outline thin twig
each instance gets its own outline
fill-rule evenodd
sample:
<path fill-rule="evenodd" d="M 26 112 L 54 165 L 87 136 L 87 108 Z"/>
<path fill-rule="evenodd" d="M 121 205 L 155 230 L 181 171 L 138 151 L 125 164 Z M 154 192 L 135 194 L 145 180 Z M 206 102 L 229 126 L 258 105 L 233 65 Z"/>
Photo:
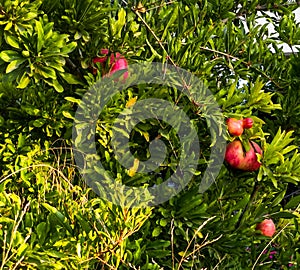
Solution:
<path fill-rule="evenodd" d="M 190 247 L 193 241 L 196 237 L 198 232 L 210 221 L 216 217 L 217 216 L 213 216 L 209 218 L 200 225 L 194 234 L 192 238 L 189 242 L 185 250 L 183 255 L 182 256 L 177 269 L 179 270 L 183 262 L 185 257 L 186 257 L 186 252 L 187 254 L 188 250 Z"/>
<path fill-rule="evenodd" d="M 138 10 L 134 7 L 132 7 L 132 10 L 138 17 L 143 23 L 156 40 L 157 41 L 159 45 L 166 54 L 168 59 L 176 69 L 178 74 L 179 74 L 181 80 L 183 84 L 183 86 L 188 92 L 189 90 L 189 88 L 187 84 L 182 76 L 180 76 L 180 73 L 177 65 L 174 60 L 170 57 L 168 52 L 165 48 L 163 44 L 162 40 L 159 39 L 159 38 L 151 28 L 149 25 L 143 18 L 140 14 Z"/>
<path fill-rule="evenodd" d="M 288 223 L 275 235 L 265 247 L 259 255 L 251 269 L 252 270 L 254 270 L 260 258 L 264 253 L 265 250 L 270 246 L 273 241 L 274 243 L 274 241 L 286 227 L 290 225 L 290 223 Z"/>
<path fill-rule="evenodd" d="M 172 269 L 176 268 L 175 267 L 175 261 L 174 246 L 174 218 L 172 218 L 171 223 L 171 244 L 172 260 Z"/>
<path fill-rule="evenodd" d="M 282 89 L 285 88 L 281 86 L 276 82 L 269 76 L 266 73 L 259 69 L 250 65 L 249 64 L 248 62 L 244 61 L 241 59 L 235 56 L 231 55 L 230 54 L 219 51 L 205 47 L 200 46 L 199 48 L 203 50 L 204 50 L 216 53 L 217 54 L 219 54 L 235 60 L 240 61 L 246 66 L 250 68 L 254 69 L 265 77 L 270 81 L 274 83 L 278 88 Z"/>

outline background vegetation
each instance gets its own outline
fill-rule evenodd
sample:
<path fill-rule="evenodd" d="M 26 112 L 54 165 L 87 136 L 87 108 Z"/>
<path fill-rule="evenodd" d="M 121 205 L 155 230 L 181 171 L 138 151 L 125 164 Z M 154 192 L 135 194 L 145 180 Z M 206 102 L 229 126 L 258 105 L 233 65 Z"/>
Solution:
<path fill-rule="evenodd" d="M 287 1 L 226 0 L 204 1 L 197 0 L 167 1 L 150 0 L 138 2 L 85 0 L 35 0 L 0 0 L 0 226 L 0 269 L 298 269 L 300 264 L 299 247 L 299 206 L 300 156 L 298 150 L 300 132 L 299 73 L 299 53 L 294 53 L 287 57 L 279 46 L 283 41 L 291 47 L 300 43 L 300 29 L 292 12 L 298 6 Z M 192 117 L 198 128 L 202 151 L 199 161 L 199 172 L 184 191 L 162 205 L 140 209 L 116 206 L 98 197 L 81 179 L 73 159 L 71 136 L 74 114 L 82 96 L 103 74 L 100 64 L 96 75 L 92 73 L 93 58 L 100 55 L 100 48 L 122 53 L 130 64 L 144 61 L 168 63 L 190 71 L 201 79 L 215 96 L 225 117 L 253 117 L 255 126 L 243 135 L 243 139 L 251 138 L 261 145 L 264 154 L 259 172 L 237 172 L 224 164 L 214 185 L 204 193 L 198 193 L 198 187 L 210 153 L 211 136 L 204 116 L 196 105 L 178 97 L 174 89 L 151 87 L 138 86 L 125 90 L 110 103 L 108 109 L 100 116 L 97 131 L 97 143 L 100 156 L 105 155 L 104 165 L 128 184 L 134 183 L 128 172 L 117 164 L 109 143 L 112 134 L 110 129 L 114 118 L 133 97 L 146 98 L 151 89 L 159 97 L 179 104 Z M 147 158 L 148 150 L 139 148 L 142 142 L 159 134 L 167 145 L 176 144 L 176 136 L 168 129 L 160 130 L 155 123 L 142 123 L 134 129 L 131 142 L 133 151 L 137 156 Z M 134 185 L 158 184 L 172 173 L 174 156 L 170 155 L 166 168 L 162 168 L 154 177 L 135 175 Z M 278 230 L 272 239 L 260 235 L 255 229 L 256 224 L 266 217 L 272 217 Z M 267 25 L 257 25 L 254 20 L 263 15 L 276 27 L 279 36 L 269 35 Z M 227 141 L 234 139 L 227 134 Z M 269 15 L 265 11 L 272 11 L 274 15 Z"/>

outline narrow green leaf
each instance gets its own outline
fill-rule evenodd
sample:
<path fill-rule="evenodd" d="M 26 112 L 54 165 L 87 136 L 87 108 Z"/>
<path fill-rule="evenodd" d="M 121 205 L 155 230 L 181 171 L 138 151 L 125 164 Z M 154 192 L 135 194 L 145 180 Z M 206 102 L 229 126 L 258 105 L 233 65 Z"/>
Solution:
<path fill-rule="evenodd" d="M 178 6 L 177 4 L 175 8 L 174 8 L 172 13 L 170 14 L 172 14 L 169 20 L 168 21 L 167 25 L 165 26 L 163 34 L 161 38 L 162 42 L 164 40 L 168 32 L 169 31 L 167 31 L 169 27 L 173 24 L 178 17 Z"/>
<path fill-rule="evenodd" d="M 35 27 L 37 32 L 37 52 L 40 52 L 44 44 L 44 32 L 43 27 L 40 21 L 36 21 Z"/>
<path fill-rule="evenodd" d="M 283 190 L 283 191 L 279 193 L 273 201 L 272 203 L 272 207 L 274 207 L 278 205 L 283 199 L 286 193 L 286 190 Z"/>
<path fill-rule="evenodd" d="M 22 243 L 18 249 L 16 254 L 18 257 L 22 257 L 26 252 L 28 250 L 29 246 L 27 243 Z"/>
<path fill-rule="evenodd" d="M 73 97 L 65 97 L 65 99 L 71 102 L 78 104 L 80 104 L 81 100 L 79 99 L 77 99 Z"/>
<path fill-rule="evenodd" d="M 64 111 L 62 113 L 64 117 L 68 118 L 73 120 L 74 118 L 74 117 L 70 112 Z"/>
<path fill-rule="evenodd" d="M 72 234 L 72 229 L 68 223 L 66 217 L 59 211 L 54 207 L 46 203 L 42 203 L 42 204 L 47 210 L 53 214 L 54 214 L 58 221 L 60 225 L 64 227 L 66 229 Z"/>
<path fill-rule="evenodd" d="M 293 209 L 298 207 L 300 203 L 300 195 L 299 195 L 295 197 L 294 197 L 291 199 L 290 200 L 284 207 L 284 209 Z"/>
<path fill-rule="evenodd" d="M 227 100 L 230 100 L 233 96 L 234 95 L 238 80 L 237 78 L 234 83 L 232 83 L 228 91 Z"/>
<path fill-rule="evenodd" d="M 276 219 L 279 218 L 290 219 L 294 218 L 298 218 L 298 216 L 286 211 L 282 211 L 284 212 L 279 212 L 272 214 L 269 215 L 273 217 L 272 218 Z"/>

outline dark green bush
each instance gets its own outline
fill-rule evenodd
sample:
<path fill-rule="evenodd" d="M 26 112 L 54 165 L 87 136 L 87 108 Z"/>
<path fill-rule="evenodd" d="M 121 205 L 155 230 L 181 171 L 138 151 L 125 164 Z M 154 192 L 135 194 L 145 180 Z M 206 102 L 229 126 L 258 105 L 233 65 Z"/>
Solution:
<path fill-rule="evenodd" d="M 0 241 L 0 269 L 298 269 L 300 264 L 299 249 L 299 206 L 300 156 L 298 152 L 299 138 L 299 54 L 295 52 L 287 57 L 277 43 L 282 41 L 291 46 L 300 43 L 300 31 L 291 12 L 298 6 L 287 1 L 145 1 L 128 3 L 124 1 L 68 0 L 37 1 L 0 0 Z M 242 136 L 243 142 L 250 138 L 260 144 L 263 150 L 262 167 L 256 172 L 243 172 L 232 169 L 224 163 L 213 185 L 203 193 L 197 192 L 209 160 L 214 134 L 210 134 L 208 116 L 201 109 L 201 104 L 193 103 L 193 96 L 181 95 L 175 88 L 141 84 L 125 89 L 113 98 L 99 117 L 96 130 L 97 150 L 105 168 L 126 185 L 143 186 L 161 183 L 174 173 L 180 156 L 180 144 L 173 128 L 156 119 L 139 123 L 131 133 L 131 151 L 137 159 L 144 160 L 150 157 L 149 149 L 142 146 L 159 137 L 167 145 L 169 154 L 164 165 L 152 174 L 139 174 L 125 169 L 117 162 L 111 147 L 112 128 L 115 117 L 137 100 L 157 97 L 177 104 L 190 117 L 197 128 L 201 149 L 198 167 L 192 180 L 184 190 L 161 205 L 143 208 L 132 208 L 115 205 L 98 197 L 82 179 L 72 154 L 72 129 L 75 112 L 83 96 L 104 74 L 103 67 L 92 62 L 104 47 L 113 53 L 120 52 L 131 64 L 145 62 L 159 62 L 180 67 L 199 77 L 214 95 L 225 118 L 232 117 L 252 117 L 255 125 Z M 255 229 L 256 224 L 267 217 L 273 218 L 278 232 L 272 239 L 262 236 Z M 255 18 L 264 15 L 275 26 L 279 36 L 268 36 L 268 25 L 256 25 Z M 218 123 L 217 129 L 225 129 L 225 123 Z M 265 11 L 273 11 L 277 18 L 268 15 Z M 230 142 L 232 138 L 227 132 L 224 138 Z M 97 68 L 97 74 L 93 74 L 93 68 Z"/>

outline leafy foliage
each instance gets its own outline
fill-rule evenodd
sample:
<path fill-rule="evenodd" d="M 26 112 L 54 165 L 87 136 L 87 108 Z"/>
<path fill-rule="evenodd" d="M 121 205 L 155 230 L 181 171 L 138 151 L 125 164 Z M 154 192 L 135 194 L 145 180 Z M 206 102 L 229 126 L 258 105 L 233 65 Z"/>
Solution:
<path fill-rule="evenodd" d="M 252 269 L 298 269 L 300 264 L 299 249 L 299 205 L 300 157 L 298 149 L 299 141 L 299 53 L 292 53 L 288 58 L 280 46 L 281 41 L 291 46 L 299 44 L 299 29 L 292 12 L 298 6 L 287 1 L 218 0 L 214 1 L 134 1 L 128 4 L 124 1 L 70 0 L 0 0 L 0 7 L 0 269 Z M 254 140 L 263 148 L 259 172 L 243 172 L 234 170 L 224 163 L 214 184 L 205 193 L 199 193 L 198 188 L 209 162 L 211 146 L 215 143 L 216 134 L 210 134 L 210 126 L 213 121 L 209 104 L 196 104 L 193 91 L 184 96 L 176 88 L 142 84 L 125 89 L 113 98 L 99 116 L 96 129 L 97 152 L 105 168 L 113 173 L 116 180 L 132 186 L 158 185 L 175 172 L 180 154 L 180 143 L 174 128 L 158 119 L 143 121 L 135 126 L 130 136 L 130 150 L 135 159 L 130 169 L 124 169 L 115 158 L 111 142 L 115 118 L 140 100 L 156 97 L 174 103 L 188 115 L 197 129 L 201 150 L 198 167 L 191 182 L 182 192 L 157 207 L 131 208 L 127 205 L 117 206 L 98 197 L 83 181 L 74 163 L 71 137 L 74 115 L 84 93 L 103 76 L 102 66 L 93 64 L 92 58 L 101 56 L 100 49 L 106 48 L 112 53 L 120 52 L 131 64 L 144 61 L 167 63 L 188 70 L 201 79 L 213 94 L 225 117 L 251 117 L 255 124 L 240 137 L 241 141 Z M 161 139 L 167 147 L 167 157 L 161 167 L 152 174 L 137 174 L 139 160 L 146 160 L 152 155 L 148 146 L 154 139 Z M 276 224 L 277 233 L 271 240 L 255 231 L 256 223 L 270 216 Z M 279 34 L 270 36 L 267 25 L 257 25 L 256 19 L 265 15 Z M 225 127 L 225 123 L 216 122 L 218 131 Z M 235 139 L 228 134 L 224 135 L 229 142 Z M 93 68 L 97 68 L 97 74 L 93 74 Z M 79 134 L 88 138 L 89 134 Z"/>

